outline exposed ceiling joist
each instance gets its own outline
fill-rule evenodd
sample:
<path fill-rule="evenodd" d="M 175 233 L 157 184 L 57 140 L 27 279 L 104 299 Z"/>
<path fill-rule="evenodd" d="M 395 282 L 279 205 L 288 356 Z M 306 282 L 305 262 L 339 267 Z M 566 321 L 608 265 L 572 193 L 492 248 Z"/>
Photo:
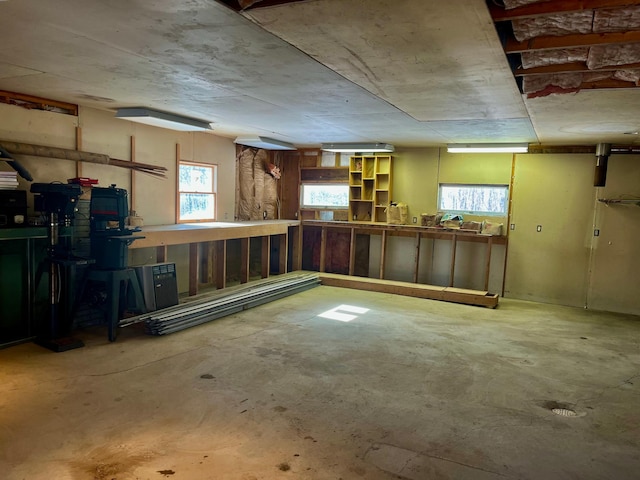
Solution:
<path fill-rule="evenodd" d="M 505 46 L 505 51 L 507 54 L 516 53 L 520 53 L 537 50 L 549 50 L 599 45 L 619 44 L 640 42 L 640 31 L 635 31 L 607 33 L 574 34 L 561 36 L 542 36 L 533 38 L 520 42 L 512 38 L 508 39 Z"/>
<path fill-rule="evenodd" d="M 528 18 L 561 13 L 571 13 L 586 10 L 621 7 L 640 5 L 640 0 L 557 0 L 547 2 L 531 4 L 507 10 L 507 9 L 490 3 L 489 7 L 492 18 L 495 22 L 509 21 L 517 19 Z"/>
<path fill-rule="evenodd" d="M 517 77 L 521 77 L 535 75 L 544 75 L 566 73 L 606 72 L 621 70 L 636 69 L 640 69 L 640 63 L 610 66 L 594 69 L 589 69 L 586 62 L 572 62 L 574 63 L 569 63 L 553 65 L 548 65 L 530 68 L 519 68 L 514 71 L 514 75 Z"/>

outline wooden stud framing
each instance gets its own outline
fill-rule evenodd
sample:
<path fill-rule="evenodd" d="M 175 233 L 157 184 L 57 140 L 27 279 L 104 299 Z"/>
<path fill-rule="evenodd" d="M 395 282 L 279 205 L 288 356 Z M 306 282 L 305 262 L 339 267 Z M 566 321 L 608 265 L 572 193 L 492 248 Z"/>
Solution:
<path fill-rule="evenodd" d="M 349 261 L 349 275 L 354 275 L 355 267 L 356 245 L 356 237 L 355 228 L 352 227 L 350 230 L 350 238 Z"/>
<path fill-rule="evenodd" d="M 562 49 L 598 45 L 607 45 L 640 42 L 640 31 L 630 31 L 626 32 L 601 33 L 579 34 L 572 34 L 561 36 L 543 36 L 533 38 L 520 42 L 513 38 L 506 41 L 505 53 L 520 53 L 532 51 Z"/>
<path fill-rule="evenodd" d="M 156 246 L 156 259 L 157 263 L 163 263 L 167 261 L 168 248 L 166 245 Z"/>
<path fill-rule="evenodd" d="M 76 139 L 76 150 L 81 151 L 82 149 L 82 130 L 80 126 L 75 127 Z M 76 177 L 78 178 L 82 177 L 82 162 L 80 161 L 76 161 Z"/>
<path fill-rule="evenodd" d="M 453 287 L 454 283 L 455 269 L 456 254 L 457 244 L 457 235 L 454 234 L 452 237 L 452 247 L 450 273 L 450 278 L 449 287 Z"/>
<path fill-rule="evenodd" d="M 492 251 L 493 239 L 494 238 L 490 237 L 487 243 L 486 251 L 485 268 L 485 276 L 484 289 L 488 291 L 490 273 L 491 257 Z"/>
<path fill-rule="evenodd" d="M 226 250 L 227 245 L 226 240 L 219 240 L 215 242 L 215 278 L 216 288 L 219 289 L 225 288 L 226 284 Z"/>
<path fill-rule="evenodd" d="M 130 174 L 130 190 L 129 194 L 130 202 L 130 210 L 135 213 L 136 210 L 136 183 L 135 181 L 136 177 L 135 170 L 131 169 Z M 132 135 L 130 138 L 130 154 L 131 162 L 134 163 L 136 162 L 136 141 L 135 136 Z"/>
<path fill-rule="evenodd" d="M 240 284 L 247 283 L 249 280 L 249 270 L 250 248 L 250 238 L 240 238 Z"/>
<path fill-rule="evenodd" d="M 383 229 L 381 239 L 380 264 L 379 277 L 380 279 L 384 279 L 385 275 L 385 265 L 387 245 L 387 231 Z"/>
<path fill-rule="evenodd" d="M 270 235 L 266 235 L 261 238 L 262 245 L 261 258 L 261 270 L 262 270 L 261 274 L 262 278 L 268 278 L 270 273 Z"/>
<path fill-rule="evenodd" d="M 292 237 L 292 245 L 293 249 L 292 256 L 292 263 L 291 267 L 292 271 L 301 270 L 302 266 L 302 225 L 299 226 L 289 227 Z"/>
<path fill-rule="evenodd" d="M 176 174 L 175 185 L 175 224 L 179 223 L 180 211 L 179 183 L 179 179 L 180 163 L 181 155 L 180 144 L 176 142 L 175 163 L 175 170 Z"/>
<path fill-rule="evenodd" d="M 421 243 L 421 235 L 419 231 L 416 235 L 415 240 L 414 246 L 415 250 L 415 260 L 414 269 L 413 282 L 418 284 L 419 268 L 420 249 Z"/>
<path fill-rule="evenodd" d="M 319 272 L 325 272 L 326 255 L 327 233 L 327 227 L 323 226 L 321 229 L 321 244 L 320 249 Z"/>
<path fill-rule="evenodd" d="M 495 22 L 549 15 L 576 12 L 587 10 L 638 5 L 640 1 L 636 0 L 555 0 L 552 2 L 547 2 L 525 5 L 515 8 L 507 10 L 496 5 L 490 4 L 489 7 L 492 19 Z"/>
<path fill-rule="evenodd" d="M 280 234 L 279 237 L 279 274 L 287 273 L 288 249 L 288 234 Z"/>
<path fill-rule="evenodd" d="M 198 279 L 199 247 L 198 243 L 190 243 L 189 246 L 189 295 L 192 296 L 198 294 Z"/>

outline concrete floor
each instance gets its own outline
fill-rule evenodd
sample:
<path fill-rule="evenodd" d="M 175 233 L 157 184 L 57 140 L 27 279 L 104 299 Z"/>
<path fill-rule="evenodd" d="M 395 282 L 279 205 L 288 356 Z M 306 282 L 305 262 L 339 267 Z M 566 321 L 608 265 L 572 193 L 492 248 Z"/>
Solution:
<path fill-rule="evenodd" d="M 124 328 L 118 341 L 109 345 L 103 327 L 79 332 L 87 347 L 57 355 L 30 343 L 0 351 L 0 477 L 10 480 L 117 479 L 336 479 L 637 479 L 640 474 L 640 318 L 502 299 L 497 310 L 328 287 L 318 288 L 167 337 L 149 337 L 136 327 Z M 318 314 L 342 304 L 371 309 L 348 322 L 321 318 Z M 552 414 L 551 407 L 569 407 L 579 415 L 571 418 Z"/>

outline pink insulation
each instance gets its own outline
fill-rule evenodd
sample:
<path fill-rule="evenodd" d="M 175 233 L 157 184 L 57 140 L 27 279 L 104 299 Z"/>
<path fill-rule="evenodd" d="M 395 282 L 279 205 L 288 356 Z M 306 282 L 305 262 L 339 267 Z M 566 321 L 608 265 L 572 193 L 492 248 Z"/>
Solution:
<path fill-rule="evenodd" d="M 574 62 L 586 62 L 588 57 L 589 49 L 588 47 L 580 47 L 580 48 L 548 50 L 526 52 L 522 53 L 522 68 L 531 68 L 550 65 L 555 65 Z"/>
<path fill-rule="evenodd" d="M 519 42 L 540 36 L 560 36 L 578 33 L 582 34 L 591 33 L 592 31 L 593 11 L 587 9 L 586 11 L 564 14 L 557 14 L 512 20 L 514 36 Z"/>
<path fill-rule="evenodd" d="M 511 9 L 519 7 L 526 5 L 537 3 L 544 3 L 552 0 L 504 0 L 504 4 L 506 9 Z"/>
<path fill-rule="evenodd" d="M 640 5 L 620 8 L 591 9 L 575 12 L 542 15 L 512 20 L 514 36 L 519 41 L 525 41 L 539 37 L 611 33 L 640 30 Z M 534 50 L 521 53 L 522 68 L 527 69 L 546 66 L 573 63 L 582 63 L 590 70 L 594 70 L 640 63 L 640 43 L 623 43 L 621 44 L 597 45 L 573 48 L 541 50 Z M 622 69 L 617 71 L 612 70 L 604 72 L 573 72 L 544 75 L 532 75 L 523 77 L 523 92 L 530 97 L 578 91 L 583 84 L 606 79 L 623 80 L 640 86 L 640 69 Z M 506 10 L 535 3 L 543 3 L 539 0 L 504 0 Z"/>

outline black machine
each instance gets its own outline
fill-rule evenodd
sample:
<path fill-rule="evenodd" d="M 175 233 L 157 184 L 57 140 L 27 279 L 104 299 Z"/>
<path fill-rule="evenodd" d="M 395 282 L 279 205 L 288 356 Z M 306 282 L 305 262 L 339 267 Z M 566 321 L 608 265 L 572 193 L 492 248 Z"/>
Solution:
<path fill-rule="evenodd" d="M 146 313 L 145 303 L 135 271 L 128 267 L 128 246 L 136 240 L 145 237 L 132 235 L 140 228 L 126 228 L 126 220 L 129 211 L 126 190 L 112 186 L 107 188 L 93 187 L 91 191 L 90 218 L 90 231 L 91 257 L 95 262 L 89 270 L 86 285 L 82 285 L 82 292 L 90 292 L 95 304 L 99 304 L 105 311 L 109 341 L 115 341 L 120 318 L 126 310 L 141 313 Z M 98 285 L 101 293 L 96 294 Z"/>
<path fill-rule="evenodd" d="M 80 185 L 52 183 L 33 183 L 30 190 L 34 195 L 34 209 L 46 215 L 48 229 L 47 233 L 48 239 L 47 258 L 38 268 L 36 283 L 38 283 L 45 270 L 48 270 L 49 284 L 49 318 L 39 326 L 36 342 L 54 351 L 60 352 L 84 346 L 81 341 L 71 338 L 67 336 L 71 326 L 67 320 L 73 304 L 72 287 L 75 268 L 78 264 L 87 263 L 87 259 L 77 259 L 72 256 L 70 246 L 65 242 L 60 242 L 59 226 L 70 226 L 75 212 L 75 205 L 82 192 Z M 64 312 L 61 312 L 61 298 Z"/>

